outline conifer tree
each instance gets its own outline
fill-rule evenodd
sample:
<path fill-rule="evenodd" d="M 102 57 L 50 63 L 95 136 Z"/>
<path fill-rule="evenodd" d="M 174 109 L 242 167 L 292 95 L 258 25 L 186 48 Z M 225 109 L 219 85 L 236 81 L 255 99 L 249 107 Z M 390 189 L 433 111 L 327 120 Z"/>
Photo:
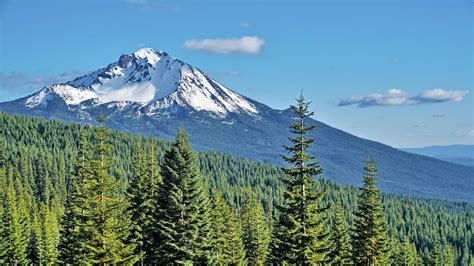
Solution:
<path fill-rule="evenodd" d="M 212 263 L 219 265 L 237 265 L 242 263 L 244 259 L 244 249 L 242 239 L 242 230 L 240 221 L 233 210 L 229 208 L 219 192 L 216 192 L 213 199 L 212 212 L 212 224 L 211 228 L 212 236 L 212 250 L 211 254 L 212 258 Z"/>
<path fill-rule="evenodd" d="M 61 221 L 61 226 L 59 248 L 59 261 L 66 264 L 78 264 L 85 261 L 86 258 L 90 256 L 84 246 L 88 240 L 87 231 L 87 221 L 89 216 L 85 211 L 84 207 L 87 202 L 89 187 L 88 181 L 90 177 L 90 162 L 89 145 L 84 130 L 81 130 L 80 135 L 79 146 L 74 171 L 68 186 L 65 204 L 65 211 Z"/>
<path fill-rule="evenodd" d="M 42 235 L 40 239 L 39 245 L 40 249 L 39 256 L 39 260 L 40 264 L 45 265 L 51 265 L 56 263 L 58 259 L 58 249 L 57 249 L 59 238 L 59 225 L 56 223 L 58 222 L 53 212 L 47 205 L 47 204 L 42 202 L 40 205 L 41 231 Z"/>
<path fill-rule="evenodd" d="M 379 190 L 375 187 L 377 182 L 376 175 L 377 171 L 375 161 L 371 159 L 366 161 L 363 187 L 360 189 L 361 193 L 358 197 L 356 213 L 354 213 L 355 217 L 352 239 L 353 255 L 353 259 L 354 263 L 359 264 L 371 265 L 376 264 L 384 264 L 388 263 L 389 254 L 388 249 L 387 235 L 383 213 L 383 209 Z"/>
<path fill-rule="evenodd" d="M 455 265 L 455 261 L 454 252 L 453 248 L 451 244 L 447 243 L 446 246 L 444 256 L 444 265 L 449 266 Z"/>
<path fill-rule="evenodd" d="M 270 228 L 267 221 L 262 204 L 257 199 L 253 193 L 250 193 L 245 200 L 242 215 L 243 239 L 245 250 L 245 257 L 247 262 L 252 265 L 263 265 L 266 261 L 269 251 L 269 246 L 271 234 Z"/>
<path fill-rule="evenodd" d="M 285 201 L 285 205 L 279 207 L 281 213 L 277 227 L 278 237 L 277 244 L 272 245 L 278 251 L 273 251 L 273 257 L 279 257 L 288 263 L 301 264 L 315 264 L 329 262 L 328 254 L 330 250 L 329 233 L 326 228 L 326 220 L 324 213 L 327 208 L 321 207 L 321 202 L 324 196 L 324 192 L 320 191 L 316 191 L 316 182 L 313 178 L 321 174 L 323 170 L 313 156 L 308 155 L 307 152 L 313 143 L 314 139 L 306 136 L 309 132 L 315 129 L 315 125 L 305 125 L 307 118 L 311 117 L 314 113 L 309 111 L 309 105 L 302 95 L 297 100 L 297 106 L 290 106 L 295 115 L 296 120 L 291 126 L 291 132 L 296 136 L 289 138 L 293 146 L 284 146 L 291 156 L 283 156 L 284 160 L 289 163 L 292 167 L 282 168 L 288 177 L 283 180 L 287 187 L 284 195 Z"/>
<path fill-rule="evenodd" d="M 434 240 L 433 246 L 430 252 L 427 260 L 427 264 L 430 265 L 435 266 L 444 264 L 443 255 L 442 253 L 441 246 L 438 235 L 437 234 Z"/>
<path fill-rule="evenodd" d="M 415 265 L 419 265 L 423 264 L 421 259 L 417 252 L 415 245 L 408 240 L 408 238 L 405 238 L 403 242 L 404 243 L 397 242 L 393 248 L 392 249 L 392 260 L 393 264 L 400 265 L 409 265 L 407 266 Z"/>
<path fill-rule="evenodd" d="M 351 264 L 351 253 L 350 238 L 347 229 L 346 221 L 345 220 L 342 207 L 339 205 L 335 205 L 334 218 L 332 229 L 331 239 L 332 245 L 332 249 L 330 255 L 329 255 L 332 259 L 332 264 L 339 265 L 346 265 Z"/>
<path fill-rule="evenodd" d="M 157 245 L 157 249 L 156 256 L 157 262 L 165 264 L 187 264 L 200 262 L 210 259 L 210 238 L 209 233 L 210 223 L 208 194 L 201 176 L 196 155 L 192 150 L 185 133 L 183 129 L 180 129 L 175 141 L 170 149 L 165 153 L 164 162 L 161 173 L 163 179 L 158 196 L 159 211 L 156 218 L 157 224 L 157 233 L 156 237 Z"/>
<path fill-rule="evenodd" d="M 1 231 L 0 241 L 5 249 L 0 251 L 0 261 L 9 264 L 28 264 L 29 262 L 28 257 L 27 259 L 30 233 L 28 221 L 28 211 L 24 200 L 23 187 L 19 174 L 11 165 L 7 165 L 6 172 L 7 184 L 3 202 L 1 222 L 3 228 Z"/>
<path fill-rule="evenodd" d="M 231 265 L 238 265 L 245 264 L 246 260 L 245 259 L 245 251 L 243 243 L 242 228 L 241 221 L 237 214 L 235 210 L 230 209 L 228 220 L 227 230 L 228 240 L 228 250 L 227 248 L 228 264 Z"/>
<path fill-rule="evenodd" d="M 161 177 L 159 173 L 159 168 L 153 144 L 147 157 L 139 142 L 135 148 L 132 175 L 132 180 L 128 190 L 130 198 L 130 210 L 132 214 L 133 228 L 131 236 L 137 243 L 137 252 L 145 255 L 140 262 L 150 264 L 154 250 L 153 236 L 154 230 L 154 215 L 157 205 L 156 198 L 158 186 L 161 182 Z"/>
<path fill-rule="evenodd" d="M 110 166 L 110 157 L 111 147 L 108 137 L 108 130 L 104 127 L 105 119 L 104 115 L 97 118 L 101 126 L 96 127 L 94 132 L 93 147 L 93 154 L 91 162 L 91 174 L 84 192 L 86 196 L 86 201 L 84 205 L 83 210 L 86 220 L 84 221 L 85 231 L 86 241 L 82 243 L 89 257 L 85 258 L 84 263 L 132 263 L 140 258 L 134 254 L 135 246 L 133 243 L 127 243 L 132 225 L 131 220 L 131 216 L 128 210 L 128 204 L 125 197 L 119 191 L 120 185 L 113 176 L 108 173 Z"/>

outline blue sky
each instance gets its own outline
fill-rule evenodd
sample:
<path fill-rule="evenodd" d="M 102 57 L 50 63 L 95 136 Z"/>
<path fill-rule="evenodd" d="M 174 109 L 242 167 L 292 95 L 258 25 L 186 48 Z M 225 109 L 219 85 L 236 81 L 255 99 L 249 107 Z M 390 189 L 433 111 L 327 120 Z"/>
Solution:
<path fill-rule="evenodd" d="M 116 61 L 121 54 L 130 53 L 142 47 L 150 47 L 166 51 L 173 56 L 198 67 L 239 93 L 278 109 L 288 108 L 302 89 L 316 112 L 316 119 L 353 134 L 397 147 L 414 147 L 430 145 L 463 144 L 474 144 L 473 53 L 473 5 L 467 0 L 332 1 L 168 1 L 146 0 L 100 1 L 21 1 L 1 0 L 0 8 L 0 101 L 6 101 L 27 95 L 40 89 L 43 84 L 66 80 Z"/>

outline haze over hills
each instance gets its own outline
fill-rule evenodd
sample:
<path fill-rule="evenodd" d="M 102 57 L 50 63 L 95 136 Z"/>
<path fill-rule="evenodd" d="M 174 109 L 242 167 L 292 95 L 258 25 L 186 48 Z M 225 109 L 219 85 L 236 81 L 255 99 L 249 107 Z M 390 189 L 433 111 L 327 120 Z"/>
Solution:
<path fill-rule="evenodd" d="M 216 150 L 276 164 L 283 164 L 279 154 L 284 152 L 281 145 L 287 143 L 288 129 L 292 119 L 291 110 L 276 110 L 239 94 L 221 84 L 197 68 L 175 58 L 164 52 L 144 47 L 132 54 L 120 56 L 118 61 L 96 71 L 68 82 L 48 86 L 29 96 L 10 102 L 0 103 L 0 110 L 14 114 L 34 115 L 46 118 L 85 123 L 93 123 L 96 116 L 104 113 L 108 118 L 107 126 L 124 131 L 157 136 L 167 139 L 174 137 L 179 127 L 185 127 L 194 147 L 201 150 Z M 361 184 L 363 161 L 368 157 L 374 157 L 378 162 L 380 186 L 383 191 L 436 198 L 469 201 L 474 201 L 474 168 L 450 163 L 427 157 L 404 152 L 376 142 L 359 138 L 315 120 L 310 120 L 318 126 L 313 135 L 316 139 L 313 153 L 317 155 L 325 172 L 324 176 L 343 184 Z"/>
<path fill-rule="evenodd" d="M 413 153 L 427 156 L 439 159 L 458 164 L 470 166 L 474 166 L 474 145 L 449 145 L 445 146 L 431 146 L 416 148 L 403 148 L 402 150 Z"/>

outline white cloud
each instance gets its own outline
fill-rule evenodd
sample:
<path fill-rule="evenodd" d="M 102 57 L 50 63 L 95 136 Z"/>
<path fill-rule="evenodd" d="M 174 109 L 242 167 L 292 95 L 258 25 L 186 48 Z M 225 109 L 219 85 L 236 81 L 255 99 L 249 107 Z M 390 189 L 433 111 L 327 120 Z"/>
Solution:
<path fill-rule="evenodd" d="M 186 40 L 183 47 L 190 49 L 200 50 L 211 53 L 224 54 L 237 53 L 258 54 L 264 44 L 264 40 L 259 38 L 255 36 L 244 36 L 240 38 L 213 39 L 205 39 L 201 40 L 191 39 Z"/>
<path fill-rule="evenodd" d="M 460 102 L 470 92 L 466 91 L 449 91 L 442 89 L 437 89 L 427 90 L 416 96 L 410 97 L 403 91 L 399 89 L 390 89 L 383 93 L 374 93 L 367 96 L 352 96 L 348 99 L 342 100 L 338 103 L 338 106 L 344 106 L 355 105 L 359 107 L 384 106 L 389 106 L 410 105 L 430 103 L 451 102 Z"/>
<path fill-rule="evenodd" d="M 443 89 L 437 88 L 436 89 L 428 90 L 425 91 L 417 97 L 418 100 L 422 102 L 446 102 L 444 101 L 458 102 L 462 101 L 465 96 L 470 92 L 466 91 L 447 91 Z"/>
<path fill-rule="evenodd" d="M 382 106 L 387 106 L 404 105 L 413 104 L 413 101 L 407 97 L 407 94 L 403 91 L 399 89 L 390 89 L 383 93 L 374 93 L 367 96 L 353 96 L 348 99 L 340 101 L 338 105 L 339 106 L 357 105 L 359 107 Z"/>

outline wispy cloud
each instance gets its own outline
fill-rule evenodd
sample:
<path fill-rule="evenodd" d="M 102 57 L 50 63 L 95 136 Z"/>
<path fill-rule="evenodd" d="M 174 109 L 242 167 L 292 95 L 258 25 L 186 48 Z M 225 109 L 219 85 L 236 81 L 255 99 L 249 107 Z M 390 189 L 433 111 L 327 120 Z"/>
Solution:
<path fill-rule="evenodd" d="M 345 106 L 354 105 L 358 107 L 387 106 L 413 105 L 429 103 L 454 102 L 461 102 L 470 91 L 455 91 L 436 88 L 436 89 L 427 90 L 416 96 L 411 97 L 405 92 L 400 89 L 390 89 L 382 93 L 375 93 L 364 96 L 352 96 L 347 99 L 341 100 L 338 104 L 338 106 Z"/>
<path fill-rule="evenodd" d="M 44 76 L 31 76 L 26 73 L 17 71 L 6 73 L 0 72 L 0 90 L 18 90 L 16 89 L 24 90 L 29 88 L 40 89 L 45 86 L 57 83 L 60 83 L 72 80 L 77 77 L 88 73 L 88 71 L 82 71 L 77 70 L 71 71 L 64 72 L 58 75 Z"/>
<path fill-rule="evenodd" d="M 433 103 L 450 101 L 451 102 L 458 102 L 462 101 L 464 97 L 468 94 L 468 91 L 449 91 L 442 89 L 436 88 L 438 89 L 427 90 L 425 91 L 420 95 L 414 98 L 420 102 L 424 102 Z"/>
<path fill-rule="evenodd" d="M 195 39 L 189 39 L 185 41 L 184 46 L 185 48 L 199 50 L 204 51 L 209 53 L 224 54 L 237 53 L 256 54 L 260 53 L 261 49 L 265 42 L 264 40 L 259 38 L 255 36 L 244 36 L 240 38 L 210 39 L 197 40 Z"/>

